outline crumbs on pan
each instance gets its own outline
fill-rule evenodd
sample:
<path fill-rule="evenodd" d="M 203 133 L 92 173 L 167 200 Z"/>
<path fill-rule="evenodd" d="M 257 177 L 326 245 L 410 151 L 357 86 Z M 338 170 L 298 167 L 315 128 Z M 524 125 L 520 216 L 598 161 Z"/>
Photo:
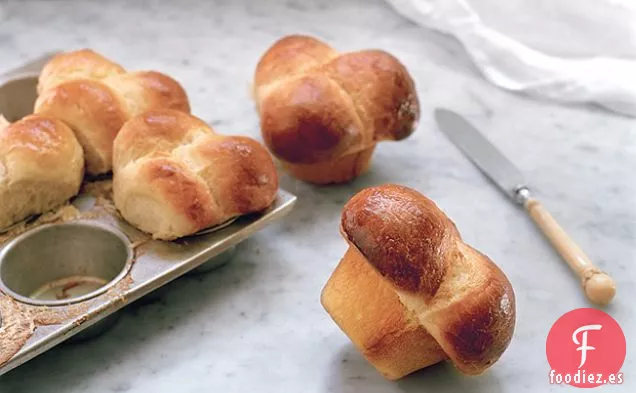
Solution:
<path fill-rule="evenodd" d="M 0 234 L 0 244 L 13 238 L 29 230 L 45 224 L 60 222 L 66 222 L 80 218 L 81 215 L 78 209 L 67 203 L 50 212 L 41 215 L 36 217 L 31 217 L 16 224 L 11 227 L 5 232 Z"/>

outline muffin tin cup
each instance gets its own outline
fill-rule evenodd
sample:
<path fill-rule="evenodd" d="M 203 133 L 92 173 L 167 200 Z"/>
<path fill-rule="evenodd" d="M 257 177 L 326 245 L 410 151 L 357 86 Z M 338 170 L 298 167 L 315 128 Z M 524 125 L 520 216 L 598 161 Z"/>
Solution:
<path fill-rule="evenodd" d="M 0 290 L 20 302 L 37 306 L 57 306 L 73 304 L 93 298 L 105 292 L 123 278 L 128 272 L 132 264 L 133 252 L 129 241 L 122 233 L 97 222 L 83 221 L 43 225 L 19 236 L 6 244 L 0 253 Z"/>
<path fill-rule="evenodd" d="M 35 101 L 37 97 L 37 83 L 38 75 L 41 69 L 51 58 L 56 53 L 48 53 L 0 76 L 0 115 L 2 115 L 10 122 L 16 121 L 32 113 Z"/>
<path fill-rule="evenodd" d="M 119 317 L 118 310 L 135 300 L 152 301 L 165 284 L 187 273 L 198 274 L 205 273 L 230 262 L 239 243 L 290 212 L 296 200 L 296 196 L 279 189 L 276 199 L 266 211 L 239 217 L 216 227 L 207 229 L 186 238 L 171 242 L 155 240 L 125 222 L 114 210 L 99 205 L 95 196 L 84 192 L 71 201 L 79 216 L 41 225 L 34 219 L 27 231 L 0 244 L 0 314 L 0 348 L 13 348 L 14 352 L 0 351 L 0 376 L 61 342 L 80 342 L 97 336 L 113 326 Z M 36 97 L 37 77 L 41 68 L 50 59 L 49 54 L 19 69 L 0 76 L 0 114 L 12 123 L 31 113 Z M 11 335 L 3 324 L 11 325 Z"/>

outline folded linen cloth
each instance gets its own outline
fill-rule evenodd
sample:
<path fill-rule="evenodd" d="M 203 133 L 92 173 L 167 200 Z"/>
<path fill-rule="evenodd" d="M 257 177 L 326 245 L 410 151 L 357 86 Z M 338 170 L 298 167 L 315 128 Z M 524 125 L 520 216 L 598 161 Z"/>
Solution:
<path fill-rule="evenodd" d="M 503 2 L 499 0 L 386 0 L 398 13 L 418 24 L 453 36 L 460 41 L 476 66 L 487 80 L 504 89 L 520 92 L 536 97 L 567 103 L 594 103 L 618 113 L 636 117 L 636 2 L 629 0 L 507 0 Z"/>

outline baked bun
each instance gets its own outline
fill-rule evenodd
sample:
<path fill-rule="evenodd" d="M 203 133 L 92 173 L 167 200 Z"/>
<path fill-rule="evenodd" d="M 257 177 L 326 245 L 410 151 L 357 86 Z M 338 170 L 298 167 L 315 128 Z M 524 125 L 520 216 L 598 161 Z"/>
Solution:
<path fill-rule="evenodd" d="M 420 112 L 418 99 L 413 81 L 404 66 L 391 54 L 378 50 L 367 50 L 341 54 L 323 42 L 307 36 L 292 35 L 279 40 L 262 56 L 255 72 L 254 94 L 260 118 L 262 135 L 267 146 L 291 174 L 304 181 L 319 184 L 348 182 L 368 169 L 376 143 L 385 140 L 401 140 L 410 135 L 416 127 Z"/>
<path fill-rule="evenodd" d="M 126 72 L 121 66 L 88 49 L 56 55 L 42 70 L 38 84 L 38 98 L 35 105 L 35 113 L 41 114 L 61 119 L 72 128 L 84 150 L 86 163 L 86 172 L 92 176 L 109 172 L 112 166 L 112 145 L 115 137 L 125 122 L 132 117 L 151 109 L 169 108 L 190 113 L 189 103 L 185 92 L 178 82 L 163 74 L 152 71 Z"/>
<path fill-rule="evenodd" d="M 32 215 L 44 213 L 60 205 L 78 193 L 83 178 L 84 162 L 82 149 L 71 130 L 59 120 L 37 115 L 31 115 L 11 124 L 0 124 L 0 230 L 5 228 Z"/>
<path fill-rule="evenodd" d="M 344 207 L 340 230 L 350 247 L 322 291 L 321 301 L 325 309 L 371 364 L 388 379 L 397 379 L 417 370 L 448 359 L 464 374 L 475 375 L 482 373 L 496 362 L 508 346 L 513 334 L 515 322 L 515 296 L 510 283 L 502 271 L 487 257 L 463 242 L 454 224 L 431 200 L 410 188 L 394 185 L 384 185 L 366 189 L 354 196 Z"/>
<path fill-rule="evenodd" d="M 115 139 L 113 162 L 113 188 L 115 205 L 128 222 L 158 239 L 170 240 L 192 234 L 206 228 L 218 225 L 234 217 L 263 210 L 270 206 L 274 200 L 278 189 L 278 179 L 272 158 L 264 147 L 251 138 L 239 136 L 225 136 L 218 134 L 200 119 L 179 111 L 164 109 L 147 112 L 128 121 Z"/>

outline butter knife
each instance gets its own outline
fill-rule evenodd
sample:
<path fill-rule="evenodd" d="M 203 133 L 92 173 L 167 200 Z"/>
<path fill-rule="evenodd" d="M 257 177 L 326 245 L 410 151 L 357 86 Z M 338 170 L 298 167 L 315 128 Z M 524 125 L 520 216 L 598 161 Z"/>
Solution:
<path fill-rule="evenodd" d="M 458 148 L 495 184 L 518 204 L 523 207 L 563 259 L 581 280 L 581 285 L 588 300 L 597 305 L 606 305 L 610 303 L 616 292 L 615 283 L 609 275 L 598 268 L 538 200 L 534 198 L 521 172 L 489 141 L 472 125 L 458 114 L 446 109 L 435 109 L 435 118 L 439 127 Z"/>

